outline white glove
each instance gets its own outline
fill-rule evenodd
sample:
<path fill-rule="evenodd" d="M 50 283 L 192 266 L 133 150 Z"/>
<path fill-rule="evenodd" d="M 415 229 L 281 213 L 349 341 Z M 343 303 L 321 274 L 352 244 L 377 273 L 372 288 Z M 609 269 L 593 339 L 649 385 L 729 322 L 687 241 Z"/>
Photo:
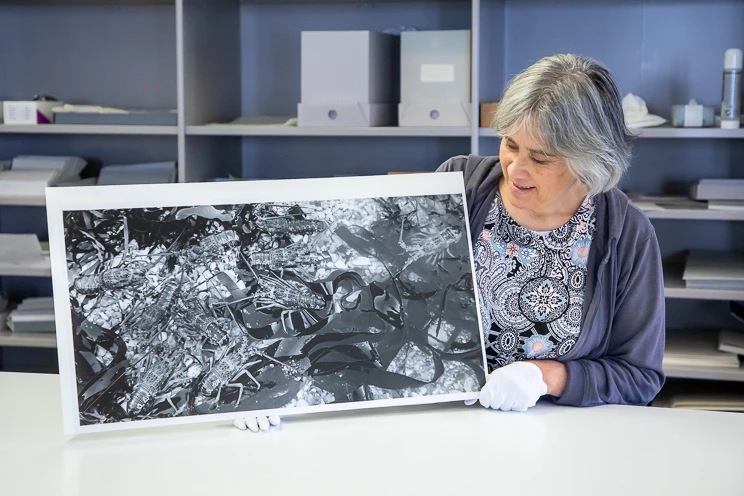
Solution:
<path fill-rule="evenodd" d="M 247 429 L 253 432 L 268 431 L 273 426 L 279 426 L 281 422 L 280 416 L 273 415 L 271 416 L 247 417 L 234 420 L 233 425 L 237 428 L 244 431 Z"/>
<path fill-rule="evenodd" d="M 480 393 L 479 401 L 483 407 L 507 411 L 511 410 L 523 412 L 534 406 L 541 396 L 547 393 L 547 386 L 543 380 L 542 371 L 533 363 L 519 361 L 496 369 L 489 375 L 486 383 Z"/>

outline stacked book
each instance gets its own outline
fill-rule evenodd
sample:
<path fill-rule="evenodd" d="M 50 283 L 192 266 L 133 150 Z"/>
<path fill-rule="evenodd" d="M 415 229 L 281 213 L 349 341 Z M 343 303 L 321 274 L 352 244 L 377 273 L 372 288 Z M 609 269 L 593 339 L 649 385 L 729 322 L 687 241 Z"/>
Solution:
<path fill-rule="evenodd" d="M 687 288 L 696 289 L 744 290 L 744 253 L 709 250 L 691 250 L 688 255 L 683 274 L 683 279 Z"/>
<path fill-rule="evenodd" d="M 102 168 L 98 180 L 98 185 L 152 184 L 161 183 L 171 183 L 176 182 L 177 172 L 177 167 L 176 162 L 162 162 L 122 165 L 111 165 Z"/>
<path fill-rule="evenodd" d="M 34 297 L 24 299 L 17 307 L 8 314 L 8 326 L 12 332 L 16 333 L 31 332 L 55 332 L 54 306 L 52 297 Z"/>
<path fill-rule="evenodd" d="M 9 169 L 0 170 L 0 196 L 23 197 L 43 197 L 45 193 L 45 188 L 51 186 L 77 185 L 81 183 L 80 174 L 87 164 L 85 160 L 79 157 L 59 156 L 47 156 L 28 155 L 15 157 L 11 162 Z"/>

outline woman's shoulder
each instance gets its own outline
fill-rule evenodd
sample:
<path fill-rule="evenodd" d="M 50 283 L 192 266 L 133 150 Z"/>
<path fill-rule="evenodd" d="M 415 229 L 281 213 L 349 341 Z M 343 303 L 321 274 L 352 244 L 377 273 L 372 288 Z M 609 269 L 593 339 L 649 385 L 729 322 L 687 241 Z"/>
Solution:
<path fill-rule="evenodd" d="M 653 236 L 655 236 L 655 230 L 645 213 L 641 210 L 628 199 L 627 195 L 616 187 L 604 194 L 607 208 L 607 218 L 613 227 L 614 235 L 621 241 L 630 242 L 633 244 L 646 242 Z"/>
<path fill-rule="evenodd" d="M 437 172 L 459 172 L 459 171 L 471 173 L 479 169 L 486 170 L 491 169 L 499 160 L 499 156 L 484 156 L 474 155 L 460 155 L 449 158 L 438 167 Z"/>
<path fill-rule="evenodd" d="M 501 169 L 498 156 L 463 155 L 450 158 L 437 168 L 437 172 L 462 172 L 466 189 L 472 191 L 490 191 L 497 183 L 501 173 Z"/>

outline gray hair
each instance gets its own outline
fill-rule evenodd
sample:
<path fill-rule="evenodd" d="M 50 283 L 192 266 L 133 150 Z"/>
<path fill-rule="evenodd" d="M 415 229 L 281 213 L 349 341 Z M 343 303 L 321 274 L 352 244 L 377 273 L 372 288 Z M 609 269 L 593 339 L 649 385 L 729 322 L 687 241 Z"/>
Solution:
<path fill-rule="evenodd" d="M 546 154 L 564 157 L 572 175 L 588 188 L 591 195 L 610 190 L 619 182 L 630 163 L 632 137 L 625 124 L 620 94 L 607 69 L 593 59 L 571 54 L 560 54 L 541 59 L 511 80 L 495 112 L 492 126 L 501 136 L 509 136 L 523 128 L 538 140 Z"/>

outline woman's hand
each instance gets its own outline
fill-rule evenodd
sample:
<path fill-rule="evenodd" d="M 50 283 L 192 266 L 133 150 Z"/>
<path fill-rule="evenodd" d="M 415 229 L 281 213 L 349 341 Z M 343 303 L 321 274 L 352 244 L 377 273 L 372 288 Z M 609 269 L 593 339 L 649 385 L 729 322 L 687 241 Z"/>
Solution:
<path fill-rule="evenodd" d="M 233 425 L 237 428 L 244 431 L 249 429 L 251 432 L 268 431 L 273 426 L 280 426 L 281 421 L 279 416 L 274 415 L 272 416 L 247 417 L 234 420 Z"/>
<path fill-rule="evenodd" d="M 494 370 L 488 377 L 485 385 L 481 390 L 479 400 L 483 407 L 507 411 L 512 410 L 522 412 L 535 405 L 539 398 L 548 392 L 548 387 L 543 380 L 543 374 L 540 368 L 532 362 L 523 361 L 512 363 Z"/>

